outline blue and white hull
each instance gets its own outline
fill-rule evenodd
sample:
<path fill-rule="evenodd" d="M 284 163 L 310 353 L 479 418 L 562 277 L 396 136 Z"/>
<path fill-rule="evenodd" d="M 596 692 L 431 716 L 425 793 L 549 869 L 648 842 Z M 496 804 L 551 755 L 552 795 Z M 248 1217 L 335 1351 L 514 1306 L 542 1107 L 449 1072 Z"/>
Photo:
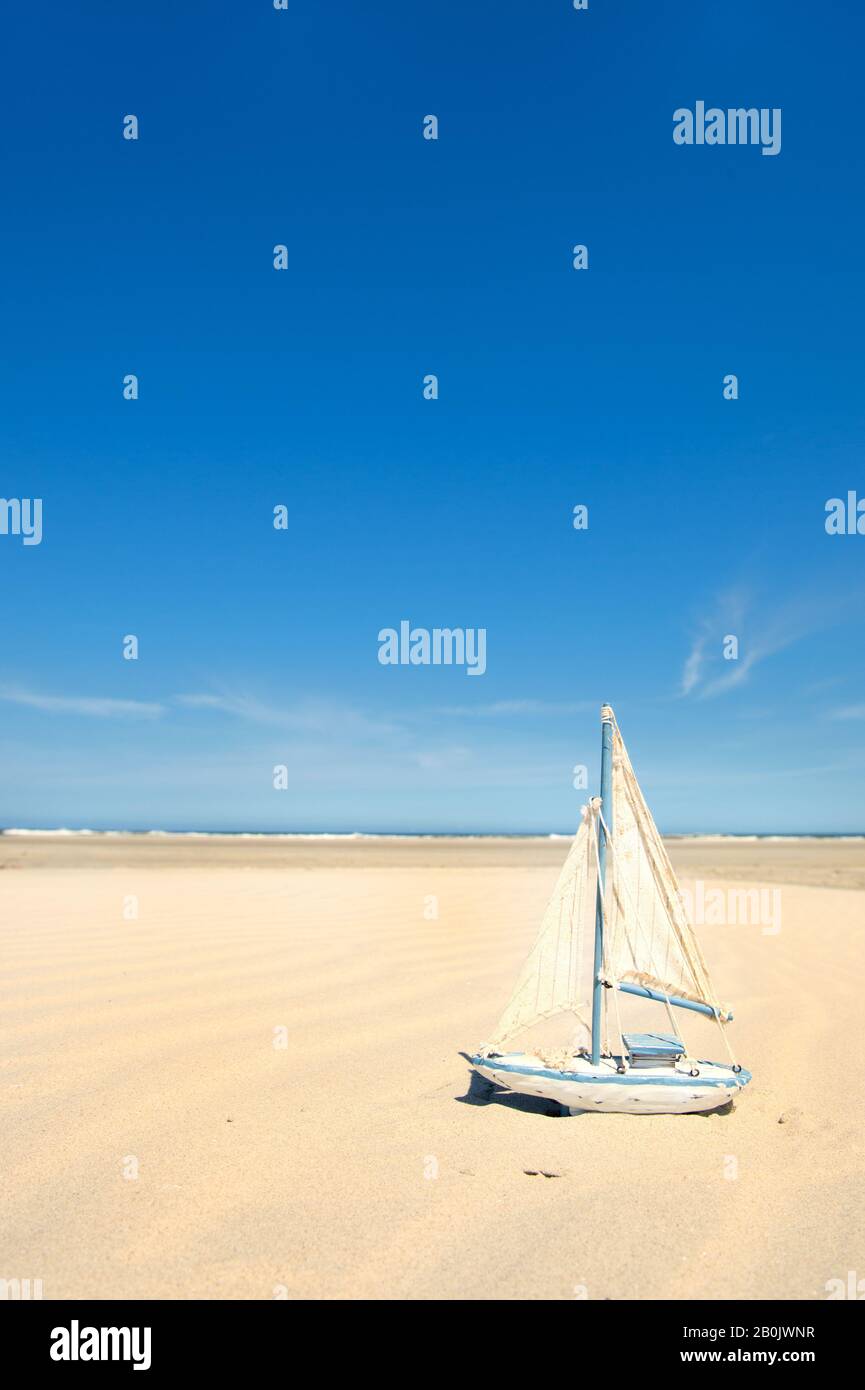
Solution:
<path fill-rule="evenodd" d="M 698 1076 L 691 1076 L 689 1064 L 631 1068 L 622 1073 L 618 1072 L 619 1058 L 602 1058 L 596 1066 L 583 1056 L 574 1056 L 572 1067 L 552 1068 L 537 1056 L 525 1053 L 510 1053 L 502 1055 L 471 1057 L 471 1063 L 481 1076 L 505 1089 L 558 1102 L 572 1112 L 597 1111 L 652 1114 L 704 1112 L 720 1108 L 733 1099 L 750 1082 L 751 1074 L 743 1069 L 736 1072 L 729 1066 L 702 1061 L 697 1064 Z"/>

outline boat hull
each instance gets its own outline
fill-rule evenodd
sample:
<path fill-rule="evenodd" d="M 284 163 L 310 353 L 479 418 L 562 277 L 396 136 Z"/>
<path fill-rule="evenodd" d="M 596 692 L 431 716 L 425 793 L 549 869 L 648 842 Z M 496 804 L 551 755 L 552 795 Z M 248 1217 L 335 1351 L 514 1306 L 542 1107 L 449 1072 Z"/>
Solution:
<path fill-rule="evenodd" d="M 540 1058 L 531 1054 L 518 1053 L 490 1057 L 476 1056 L 471 1059 L 473 1067 L 487 1080 L 508 1090 L 557 1102 L 573 1113 L 591 1111 L 652 1114 L 673 1113 L 697 1113 L 718 1109 L 731 1101 L 751 1079 L 750 1072 L 711 1062 L 698 1062 L 699 1075 L 693 1078 L 685 1066 L 670 1067 L 631 1068 L 622 1075 L 617 1069 L 619 1058 L 603 1058 L 597 1066 L 582 1057 L 574 1057 L 572 1069 L 552 1069 Z"/>

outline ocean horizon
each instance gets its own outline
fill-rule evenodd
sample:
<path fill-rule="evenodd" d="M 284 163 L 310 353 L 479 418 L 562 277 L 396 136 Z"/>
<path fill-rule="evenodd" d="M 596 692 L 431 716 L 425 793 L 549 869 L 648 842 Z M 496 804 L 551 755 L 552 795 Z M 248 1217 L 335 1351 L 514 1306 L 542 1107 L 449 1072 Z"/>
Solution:
<path fill-rule="evenodd" d="M 0 827 L 0 836 L 19 837 L 119 837 L 123 836 L 294 840 L 299 839 L 334 840 L 436 840 L 440 839 L 479 840 L 497 839 L 572 840 L 576 831 L 472 831 L 436 830 L 402 831 L 388 830 L 366 831 L 334 831 L 306 830 L 300 831 L 148 828 L 32 827 Z M 824 832 L 802 831 L 789 832 L 661 831 L 662 838 L 670 840 L 723 841 L 865 841 L 865 832 Z"/>

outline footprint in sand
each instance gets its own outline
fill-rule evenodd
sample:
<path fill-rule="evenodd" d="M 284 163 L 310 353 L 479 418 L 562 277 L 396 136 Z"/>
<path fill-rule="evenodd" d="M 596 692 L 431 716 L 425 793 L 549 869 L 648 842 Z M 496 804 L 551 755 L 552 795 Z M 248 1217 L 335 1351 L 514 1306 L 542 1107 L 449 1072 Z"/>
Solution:
<path fill-rule="evenodd" d="M 777 1121 L 778 1125 L 792 1125 L 795 1127 L 802 1118 L 803 1112 L 799 1107 L 792 1107 L 782 1112 Z"/>

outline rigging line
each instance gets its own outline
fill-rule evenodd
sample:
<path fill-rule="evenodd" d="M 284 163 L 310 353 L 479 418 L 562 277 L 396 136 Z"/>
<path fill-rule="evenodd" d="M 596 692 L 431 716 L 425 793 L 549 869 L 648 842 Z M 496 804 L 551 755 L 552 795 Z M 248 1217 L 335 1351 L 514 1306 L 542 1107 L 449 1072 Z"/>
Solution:
<path fill-rule="evenodd" d="M 629 1065 L 622 1027 L 619 999 L 619 990 L 615 988 L 612 991 L 616 1016 L 617 1027 L 622 1044 L 622 1066 L 627 1070 Z"/>
<path fill-rule="evenodd" d="M 607 956 L 608 933 L 606 929 L 607 920 L 605 890 L 600 871 L 600 862 L 597 836 L 593 836 L 592 840 L 595 847 L 595 855 L 597 864 L 598 884 L 601 906 L 604 954 L 603 966 L 605 978 L 615 980 L 615 975 L 611 968 L 611 964 Z M 628 1066 L 626 1059 L 627 1051 L 622 1027 L 619 1000 L 619 991 L 614 983 L 612 988 L 617 1028 L 621 1042 L 623 1065 Z M 605 1030 L 607 1037 L 607 1050 L 612 1056 L 612 1049 L 609 1044 L 608 1004 L 605 991 L 604 998 Z M 599 808 L 597 814 L 603 826 L 607 840 L 611 843 L 610 837 Z M 672 1015 L 667 1001 L 667 1008 L 672 1027 Z"/>

